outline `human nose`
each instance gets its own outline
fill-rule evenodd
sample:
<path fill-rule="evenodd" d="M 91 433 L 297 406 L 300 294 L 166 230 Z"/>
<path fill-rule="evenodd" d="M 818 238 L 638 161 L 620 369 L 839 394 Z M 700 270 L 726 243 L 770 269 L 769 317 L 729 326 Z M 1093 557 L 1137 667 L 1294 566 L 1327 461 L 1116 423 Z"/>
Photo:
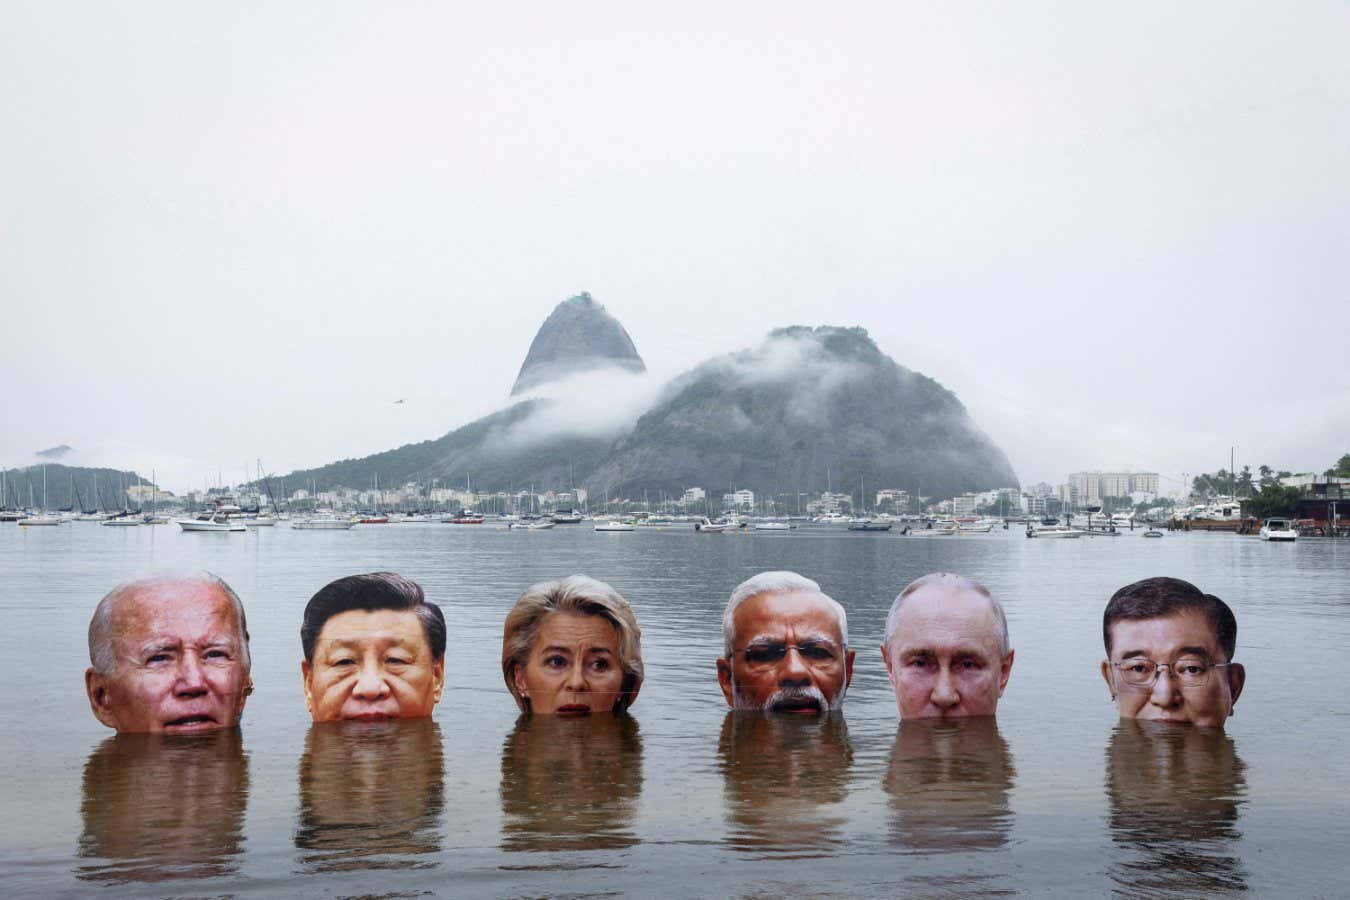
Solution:
<path fill-rule="evenodd" d="M 1150 700 L 1153 704 L 1166 707 L 1174 705 L 1180 694 L 1178 682 L 1168 666 L 1160 665 L 1157 669 L 1155 680 L 1151 693 Z"/>
<path fill-rule="evenodd" d="M 948 708 L 956 706 L 960 701 L 960 695 L 956 687 L 955 680 L 949 668 L 943 665 L 937 674 L 930 696 L 931 702 L 939 708 Z"/>
<path fill-rule="evenodd" d="M 193 653 L 186 653 L 181 657 L 178 670 L 178 677 L 176 685 L 176 692 L 181 695 L 196 696 L 206 692 L 207 688 L 204 671 L 198 657 Z"/>
<path fill-rule="evenodd" d="M 803 685 L 810 683 L 810 672 L 805 660 L 796 646 L 790 645 L 787 649 L 786 654 L 780 664 L 779 679 L 781 684 Z"/>
<path fill-rule="evenodd" d="M 588 677 L 584 661 L 578 658 L 573 664 L 568 671 L 565 687 L 570 691 L 577 693 L 585 692 L 588 688 Z"/>
<path fill-rule="evenodd" d="M 368 660 L 363 664 L 353 691 L 353 696 L 359 699 L 368 700 L 375 700 L 380 699 L 389 693 L 388 686 L 378 665 L 374 660 Z"/>

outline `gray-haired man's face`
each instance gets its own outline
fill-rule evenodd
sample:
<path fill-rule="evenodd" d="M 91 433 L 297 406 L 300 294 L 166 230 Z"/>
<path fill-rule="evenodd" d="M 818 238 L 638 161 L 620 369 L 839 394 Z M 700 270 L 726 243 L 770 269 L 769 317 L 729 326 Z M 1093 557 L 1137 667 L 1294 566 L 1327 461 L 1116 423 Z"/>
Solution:
<path fill-rule="evenodd" d="M 217 585 L 199 581 L 151 583 L 116 600 L 108 630 L 114 658 L 111 673 L 86 672 L 86 685 L 92 709 L 100 721 L 120 732 L 197 732 L 237 726 L 242 713 L 250 683 L 246 648 L 242 643 L 241 628 L 234 604 Z"/>
<path fill-rule="evenodd" d="M 841 707 L 851 676 L 855 653 L 845 647 L 836 608 L 817 592 L 760 593 L 743 601 L 733 612 L 734 647 L 730 659 L 718 660 L 718 677 L 727 703 L 734 708 L 798 714 L 817 714 Z"/>
<path fill-rule="evenodd" d="M 953 718 L 993 715 L 1007 683 L 1013 661 L 1013 651 L 1001 652 L 1001 628 L 990 599 L 976 592 L 935 586 L 922 588 L 905 599 L 898 612 L 891 640 L 881 648 L 901 718 Z"/>

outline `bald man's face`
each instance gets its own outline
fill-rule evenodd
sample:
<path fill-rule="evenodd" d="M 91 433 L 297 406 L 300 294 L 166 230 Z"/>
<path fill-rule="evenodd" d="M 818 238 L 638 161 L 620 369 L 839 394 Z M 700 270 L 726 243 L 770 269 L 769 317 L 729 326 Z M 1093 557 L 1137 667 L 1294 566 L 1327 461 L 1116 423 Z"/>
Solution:
<path fill-rule="evenodd" d="M 93 712 L 100 721 L 120 732 L 193 733 L 237 726 L 251 685 L 239 621 L 233 604 L 218 586 L 203 582 L 164 582 L 133 589 L 114 603 L 108 634 L 114 654 L 113 670 L 106 675 L 91 668 L 86 672 L 86 687 Z"/>
<path fill-rule="evenodd" d="M 889 643 L 881 648 L 901 718 L 956 718 L 993 715 L 1007 683 L 1013 661 L 1013 652 L 1001 653 L 999 624 L 990 600 L 977 592 L 934 587 L 922 588 L 905 599 L 897 616 L 895 631 Z"/>

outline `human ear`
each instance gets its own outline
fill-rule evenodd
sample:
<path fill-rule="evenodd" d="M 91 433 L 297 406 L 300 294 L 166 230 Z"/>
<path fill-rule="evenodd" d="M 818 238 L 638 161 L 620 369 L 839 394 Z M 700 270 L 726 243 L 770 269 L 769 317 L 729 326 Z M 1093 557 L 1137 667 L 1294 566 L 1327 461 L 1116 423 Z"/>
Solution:
<path fill-rule="evenodd" d="M 433 662 L 432 671 L 433 695 L 433 704 L 439 703 L 442 695 L 444 682 L 444 658 L 443 656 Z"/>
<path fill-rule="evenodd" d="M 1008 654 L 1004 658 L 1001 662 L 999 696 L 1002 697 L 1009 679 L 1015 656 L 1015 650 L 1009 650 Z"/>
<path fill-rule="evenodd" d="M 109 704 L 107 678 L 90 666 L 86 671 L 85 676 L 86 690 L 93 714 L 101 723 L 110 728 L 117 729 L 117 723 Z"/>
<path fill-rule="evenodd" d="M 849 686 L 851 682 L 856 654 L 855 650 L 847 650 L 845 660 L 846 668 L 846 676 L 845 687 Z"/>
<path fill-rule="evenodd" d="M 1228 675 L 1230 691 L 1230 715 L 1233 714 L 1232 708 L 1236 703 L 1242 691 L 1245 684 L 1245 667 L 1239 663 L 1233 663 L 1228 666 Z"/>
<path fill-rule="evenodd" d="M 1106 683 L 1112 700 L 1115 700 L 1116 694 L 1114 682 L 1112 674 L 1112 667 L 1109 660 L 1103 660 L 1100 665 L 1100 673 L 1103 679 Z"/>
<path fill-rule="evenodd" d="M 732 673 L 730 660 L 725 659 L 717 659 L 717 671 L 719 684 L 722 690 L 727 706 L 734 708 Z"/>
<path fill-rule="evenodd" d="M 528 699 L 529 693 L 524 676 L 523 667 L 518 664 L 513 667 L 512 674 L 512 679 L 518 695 L 524 699 Z"/>
<path fill-rule="evenodd" d="M 313 717 L 314 711 L 313 685 L 312 684 L 313 670 L 308 660 L 302 660 L 301 664 L 302 676 L 302 685 L 307 709 Z"/>

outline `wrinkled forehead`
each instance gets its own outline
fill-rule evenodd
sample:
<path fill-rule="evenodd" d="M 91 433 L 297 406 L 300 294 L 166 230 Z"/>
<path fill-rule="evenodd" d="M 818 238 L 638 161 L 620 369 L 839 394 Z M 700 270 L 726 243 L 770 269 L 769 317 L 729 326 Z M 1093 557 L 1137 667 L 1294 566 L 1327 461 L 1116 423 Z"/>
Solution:
<path fill-rule="evenodd" d="M 217 585 L 197 581 L 158 582 L 135 588 L 117 600 L 111 614 L 112 633 L 120 640 L 137 642 L 150 638 L 172 638 L 189 641 L 220 637 L 234 638 L 238 635 L 240 625 L 233 602 Z"/>
<path fill-rule="evenodd" d="M 1185 650 L 1199 650 L 1212 659 L 1219 659 L 1223 653 L 1213 626 L 1208 617 L 1199 610 L 1187 610 L 1172 615 L 1146 618 L 1116 620 L 1110 628 L 1112 658 L 1119 658 L 1133 654 L 1141 654 L 1163 661 Z"/>
<path fill-rule="evenodd" d="M 892 646 L 901 648 L 921 645 L 931 647 L 962 645 L 990 645 L 997 647 L 1001 640 L 1001 630 L 991 599 L 975 591 L 934 586 L 921 589 L 904 599 L 896 615 Z"/>
<path fill-rule="evenodd" d="M 355 645 L 384 645 L 396 643 L 427 646 L 427 639 L 422 621 L 414 610 L 404 609 L 385 609 L 369 610 L 355 609 L 344 611 L 330 617 L 324 624 L 316 641 L 316 646 L 325 646 L 334 644 Z"/>
<path fill-rule="evenodd" d="M 759 637 L 793 637 L 798 640 L 814 636 L 841 642 L 842 636 L 837 610 L 833 602 L 820 593 L 804 591 L 762 593 L 746 599 L 736 609 L 733 618 L 734 630 L 738 640 L 749 640 Z"/>

